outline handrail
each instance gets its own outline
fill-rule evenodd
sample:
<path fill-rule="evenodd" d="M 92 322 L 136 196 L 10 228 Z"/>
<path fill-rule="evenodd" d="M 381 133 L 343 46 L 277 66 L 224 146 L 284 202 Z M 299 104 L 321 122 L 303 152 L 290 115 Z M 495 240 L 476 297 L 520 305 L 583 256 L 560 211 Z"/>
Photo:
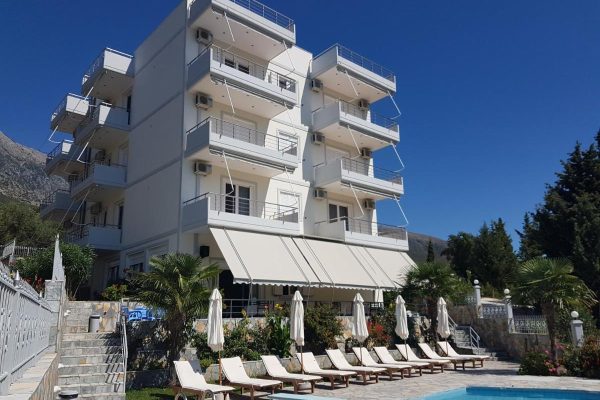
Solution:
<path fill-rule="evenodd" d="M 315 224 L 332 223 L 343 221 L 347 231 L 355 233 L 367 234 L 372 236 L 385 237 L 401 240 L 408 240 L 407 232 L 405 228 L 371 221 L 348 217 L 340 217 L 336 218 L 332 218 L 324 221 L 317 221 Z"/>
<path fill-rule="evenodd" d="M 123 374 L 123 387 L 125 391 L 126 389 L 127 364 L 128 358 L 128 353 L 127 332 L 126 328 L 127 324 L 127 316 L 124 312 L 124 304 L 122 299 L 121 301 L 119 315 L 120 327 L 120 331 L 122 350 Z"/>
<path fill-rule="evenodd" d="M 295 207 L 273 203 L 263 202 L 250 199 L 242 198 L 233 194 L 232 195 L 207 192 L 183 202 L 183 206 L 192 204 L 208 198 L 210 210 L 215 211 L 241 215 L 281 221 L 286 222 L 298 222 L 299 209 Z"/>
<path fill-rule="evenodd" d="M 341 157 L 341 161 L 342 168 L 347 171 L 387 181 L 393 183 L 402 184 L 403 180 L 402 176 L 399 172 L 393 171 L 378 167 L 376 167 L 369 163 L 345 157 Z"/>
<path fill-rule="evenodd" d="M 211 132 L 227 137 L 271 149 L 290 154 L 297 155 L 297 149 L 298 145 L 297 140 L 293 140 L 269 134 L 239 125 L 213 117 L 208 117 L 187 131 L 186 135 L 210 122 L 210 128 Z"/>
<path fill-rule="evenodd" d="M 209 51 L 211 52 L 211 58 L 215 61 L 226 67 L 232 68 L 264 81 L 280 88 L 296 93 L 296 80 L 279 73 L 263 65 L 257 63 L 217 46 L 213 44 L 200 52 L 193 60 L 188 63 L 188 67 L 194 63 L 198 59 Z"/>
<path fill-rule="evenodd" d="M 331 50 L 332 48 L 336 48 L 337 54 L 342 57 L 374 73 L 390 81 L 395 82 L 395 76 L 393 72 L 389 69 L 384 67 L 361 55 L 351 50 L 346 47 L 337 43 L 332 45 L 317 55 L 312 59 L 317 59 L 317 58 Z"/>

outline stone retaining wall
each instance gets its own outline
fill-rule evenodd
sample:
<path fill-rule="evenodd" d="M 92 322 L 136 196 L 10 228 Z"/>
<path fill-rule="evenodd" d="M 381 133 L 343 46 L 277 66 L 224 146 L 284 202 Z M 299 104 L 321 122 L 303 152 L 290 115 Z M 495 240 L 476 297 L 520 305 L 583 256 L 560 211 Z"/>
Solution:
<path fill-rule="evenodd" d="M 58 371 L 59 355 L 53 352 L 49 352 L 42 355 L 36 363 L 25 371 L 22 377 L 13 383 L 10 387 L 7 396 L 0 396 L 0 400 L 6 399 L 9 400 L 54 400 L 55 396 L 54 391 L 54 387 L 58 379 Z"/>

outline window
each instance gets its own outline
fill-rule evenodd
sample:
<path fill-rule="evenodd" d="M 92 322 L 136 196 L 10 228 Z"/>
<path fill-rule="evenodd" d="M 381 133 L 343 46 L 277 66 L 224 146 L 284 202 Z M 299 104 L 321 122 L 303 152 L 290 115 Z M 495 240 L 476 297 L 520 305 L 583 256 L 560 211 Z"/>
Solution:
<path fill-rule="evenodd" d="M 329 223 L 333 223 L 343 219 L 345 225 L 345 229 L 349 231 L 349 225 L 348 221 L 349 213 L 349 207 L 345 205 L 329 203 L 328 208 L 329 206 Z"/>
<path fill-rule="evenodd" d="M 224 62 L 226 66 L 233 68 L 235 68 L 235 62 L 232 55 L 228 54 L 227 53 L 224 57 Z"/>
<path fill-rule="evenodd" d="M 285 296 L 292 296 L 298 289 L 298 287 L 296 286 L 283 286 L 282 291 L 282 295 Z"/>
<path fill-rule="evenodd" d="M 244 60 L 239 60 L 237 66 L 238 70 L 244 73 L 249 74 L 250 72 L 250 68 L 248 62 Z"/>
<path fill-rule="evenodd" d="M 232 184 L 229 182 L 225 184 L 225 189 L 224 204 L 225 212 L 249 216 L 251 215 L 251 187 L 238 184 Z"/>

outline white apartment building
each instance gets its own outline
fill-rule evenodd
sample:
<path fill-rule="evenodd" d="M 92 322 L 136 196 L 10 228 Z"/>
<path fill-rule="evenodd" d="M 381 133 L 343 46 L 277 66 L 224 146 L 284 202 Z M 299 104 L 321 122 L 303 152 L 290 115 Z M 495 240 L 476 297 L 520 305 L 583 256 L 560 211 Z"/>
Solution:
<path fill-rule="evenodd" d="M 108 284 L 135 271 L 147 271 L 150 258 L 172 252 L 184 252 L 204 257 L 207 262 L 218 262 L 222 269 L 219 284 L 228 299 L 287 299 L 298 286 L 310 301 L 347 301 L 359 290 L 371 302 L 378 290 L 393 289 L 413 263 L 408 254 L 407 230 L 378 222 L 375 204 L 384 198 L 398 201 L 405 191 L 401 175 L 375 166 L 372 152 L 399 143 L 399 127 L 395 120 L 379 116 L 369 108 L 373 103 L 393 96 L 397 87 L 394 73 L 338 44 L 316 55 L 296 46 L 296 26 L 290 18 L 254 0 L 183 0 L 131 56 L 108 48 L 102 51 L 83 76 L 80 94 L 68 94 L 52 114 L 50 129 L 71 135 L 48 154 L 46 173 L 64 176 L 70 183 L 70 191 L 53 193 L 41 207 L 42 217 L 58 219 L 69 228 L 66 240 L 93 247 L 99 255 L 90 282 L 90 296 L 97 296 Z"/>

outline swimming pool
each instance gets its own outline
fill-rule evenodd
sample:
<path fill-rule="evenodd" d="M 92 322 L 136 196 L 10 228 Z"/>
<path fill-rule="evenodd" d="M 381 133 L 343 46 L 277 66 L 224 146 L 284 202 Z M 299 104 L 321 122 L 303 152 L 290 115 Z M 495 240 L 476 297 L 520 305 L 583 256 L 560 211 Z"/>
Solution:
<path fill-rule="evenodd" d="M 574 390 L 538 389 L 507 388 L 487 387 L 467 387 L 469 388 L 458 389 L 432 395 L 422 398 L 422 400 L 456 400 L 465 398 L 471 400 L 500 400 L 504 399 L 521 400 L 534 399 L 557 400 L 596 400 L 600 399 L 600 392 L 594 392 Z"/>

